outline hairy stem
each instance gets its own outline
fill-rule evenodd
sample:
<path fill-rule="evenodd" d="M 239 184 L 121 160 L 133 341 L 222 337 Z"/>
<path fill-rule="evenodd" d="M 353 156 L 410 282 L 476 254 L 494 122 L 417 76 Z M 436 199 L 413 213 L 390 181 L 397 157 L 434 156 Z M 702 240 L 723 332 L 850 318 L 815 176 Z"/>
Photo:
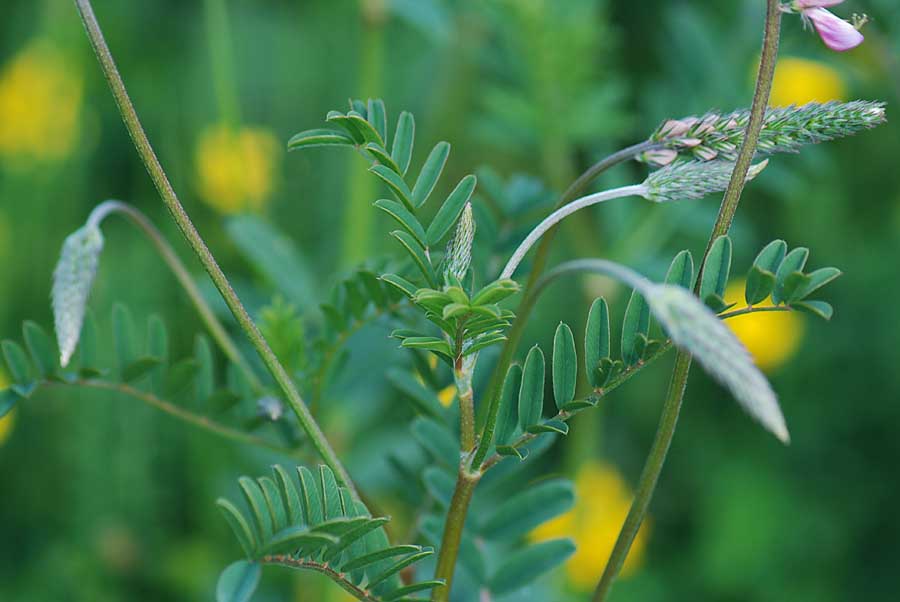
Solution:
<path fill-rule="evenodd" d="M 691 356 L 687 352 L 679 350 L 676 356 L 672 378 L 654 441 L 640 478 L 634 500 L 606 567 L 594 592 L 593 602 L 604 602 L 625 560 L 640 526 L 644 519 L 674 434 L 690 370 Z M 728 232 L 738 206 L 763 124 L 772 84 L 777 56 L 781 21 L 780 0 L 767 0 L 767 8 L 762 51 L 750 119 L 740 151 L 701 265 L 701 271 L 713 242 L 717 237 Z"/>
<path fill-rule="evenodd" d="M 147 216 L 134 207 L 123 202 L 111 200 L 103 203 L 96 208 L 90 218 L 99 221 L 109 213 L 119 213 L 123 215 L 143 232 L 155 247 L 160 255 L 188 296 L 209 332 L 229 360 L 240 368 L 254 389 L 261 390 L 262 386 L 259 379 L 203 297 L 190 274 L 173 249 Z"/>
<path fill-rule="evenodd" d="M 466 467 L 467 463 L 465 459 L 461 465 L 446 521 L 440 548 L 435 575 L 435 579 L 443 579 L 446 585 L 433 589 L 432 602 L 449 602 L 453 577 L 468 509 L 475 489 L 482 475 L 469 473 Z"/>
<path fill-rule="evenodd" d="M 75 0 L 88 36 L 132 140 L 156 188 L 190 246 L 213 281 L 234 316 L 286 397 L 288 403 L 297 416 L 299 422 L 324 462 L 333 470 L 340 484 L 347 487 L 358 497 L 357 493 L 350 477 L 305 404 L 290 376 L 282 366 L 251 318 L 184 209 L 169 181 L 150 143 L 137 115 L 93 11 L 90 0 Z"/>

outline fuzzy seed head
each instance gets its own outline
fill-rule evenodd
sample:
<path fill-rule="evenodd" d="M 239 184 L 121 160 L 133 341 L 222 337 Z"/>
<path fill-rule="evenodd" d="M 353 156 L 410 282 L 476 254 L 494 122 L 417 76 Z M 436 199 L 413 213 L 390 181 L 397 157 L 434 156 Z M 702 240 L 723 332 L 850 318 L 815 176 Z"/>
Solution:
<path fill-rule="evenodd" d="M 643 184 L 646 190 L 644 197 L 653 202 L 667 202 L 701 198 L 711 193 L 720 192 L 727 189 L 735 164 L 729 161 L 683 161 L 660 169 L 650 174 Z M 756 177 L 767 166 L 767 160 L 751 166 L 747 176 L 748 181 Z"/>
<path fill-rule="evenodd" d="M 103 237 L 97 225 L 89 223 L 67 237 L 53 275 L 52 302 L 57 340 L 60 351 L 60 362 L 63 367 L 67 366 L 78 343 L 87 307 L 87 303 L 96 274 L 100 256 L 103 246 Z"/>
<path fill-rule="evenodd" d="M 784 418 L 775 394 L 765 377 L 754 363 L 749 352 L 713 312 L 688 291 L 678 286 L 659 284 L 650 284 L 642 292 L 655 316 L 671 338 L 675 345 L 691 353 L 709 374 L 728 389 L 745 411 L 783 442 L 789 443 L 789 435 Z"/>

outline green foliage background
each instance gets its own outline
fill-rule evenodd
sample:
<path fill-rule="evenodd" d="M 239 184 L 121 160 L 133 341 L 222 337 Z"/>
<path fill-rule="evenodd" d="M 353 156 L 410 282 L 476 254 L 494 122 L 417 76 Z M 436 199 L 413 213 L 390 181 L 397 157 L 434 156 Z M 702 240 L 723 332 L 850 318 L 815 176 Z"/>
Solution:
<path fill-rule="evenodd" d="M 395 118 L 402 108 L 416 113 L 419 139 L 413 162 L 420 162 L 437 139 L 454 144 L 445 185 L 486 164 L 505 177 L 524 173 L 557 193 L 597 156 L 642 139 L 664 118 L 749 105 L 763 2 L 532 0 L 330 0 L 226 2 L 230 34 L 207 16 L 217 2 L 98 2 L 94 5 L 152 141 L 190 213 L 253 313 L 278 294 L 305 310 L 361 259 L 390 249 L 386 220 L 369 206 L 380 192 L 357 158 L 338 152 L 280 153 L 274 193 L 260 215 L 291 238 L 302 261 L 285 283 L 261 273 L 229 234 L 228 220 L 199 199 L 193 148 L 201 130 L 227 116 L 271 130 L 282 144 L 296 131 L 319 126 L 326 112 L 353 97 L 381 96 Z M 887 100 L 887 126 L 795 156 L 780 156 L 747 192 L 734 229 L 736 265 L 749 265 L 757 249 L 775 237 L 812 248 L 817 265 L 838 265 L 847 274 L 829 290 L 838 312 L 830 325 L 809 319 L 800 353 L 770 376 L 791 427 L 794 442 L 786 449 L 753 425 L 699 370 L 692 376 L 681 423 L 654 503 L 651 539 L 642 568 L 614 591 L 613 600 L 813 601 L 889 600 L 900 590 L 896 467 L 900 405 L 897 251 L 900 238 L 900 127 L 892 114 L 900 93 L 900 10 L 892 0 L 851 0 L 840 10 L 871 13 L 865 46 L 844 56 L 830 53 L 793 18 L 785 21 L 782 54 L 823 61 L 841 73 L 849 97 Z M 239 553 L 212 502 L 219 494 L 233 494 L 236 475 L 261 473 L 277 458 L 193 431 L 142 405 L 107 394 L 46 391 L 18 410 L 13 431 L 0 447 L 0 600 L 210 600 L 218 571 Z M 0 154 L 0 326 L 5 336 L 15 336 L 23 318 L 50 325 L 49 280 L 62 241 L 100 200 L 113 197 L 131 202 L 150 215 L 201 277 L 131 147 L 72 5 L 54 0 L 6 0 L 0 10 L 0 66 L 38 36 L 60 48 L 84 86 L 78 142 L 61 161 L 26 161 Z M 387 326 L 366 329 L 352 339 L 353 354 L 328 398 L 315 409 L 355 477 L 405 526 L 412 519 L 383 458 L 403 447 L 409 413 L 381 374 L 408 359 L 386 338 Z M 701 252 L 718 203 L 708 200 L 654 207 L 630 201 L 584 213 L 558 238 L 557 254 L 603 256 L 627 263 L 658 280 L 679 248 Z M 604 457 L 634 483 L 652 436 L 669 369 L 665 361 L 611 396 L 594 416 L 575 420 L 572 436 L 554 449 L 545 469 L 568 473 L 585 457 Z M 189 351 L 200 325 L 180 289 L 146 243 L 125 225 L 110 223 L 93 308 L 100 316 L 121 300 L 141 316 L 160 310 L 182 355 Z M 549 343 L 558 320 L 580 324 L 594 295 L 570 279 L 542 301 L 524 339 Z M 329 600 L 330 584 L 273 572 L 258 600 Z M 628 164 L 603 177 L 601 186 L 625 184 L 640 177 L 641 167 Z M 215 73 L 224 66 L 233 91 L 217 92 Z M 585 599 L 562 588 L 553 600 Z"/>

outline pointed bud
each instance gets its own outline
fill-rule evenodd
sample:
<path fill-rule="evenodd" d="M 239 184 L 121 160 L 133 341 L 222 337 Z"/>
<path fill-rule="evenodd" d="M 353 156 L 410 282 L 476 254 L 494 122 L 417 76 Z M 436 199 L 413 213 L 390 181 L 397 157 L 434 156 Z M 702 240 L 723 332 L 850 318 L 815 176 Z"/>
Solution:
<path fill-rule="evenodd" d="M 735 163 L 727 161 L 691 161 L 678 163 L 651 173 L 642 185 L 647 189 L 643 196 L 652 202 L 667 202 L 701 198 L 708 194 L 725 190 L 729 184 Z M 748 181 L 756 177 L 766 166 L 769 161 L 765 160 L 750 167 L 747 177 Z"/>
<path fill-rule="evenodd" d="M 445 265 L 444 276 L 451 275 L 461 281 L 468 270 L 471 262 L 471 251 L 476 228 L 471 203 L 466 203 L 458 221 L 455 233 L 448 245 L 444 261 Z"/>
<path fill-rule="evenodd" d="M 90 222 L 67 237 L 53 275 L 52 302 L 57 340 L 60 351 L 60 363 L 62 367 L 67 366 L 78 343 L 87 307 L 88 300 L 96 274 L 100 256 L 103 246 L 103 237 L 98 227 Z"/>

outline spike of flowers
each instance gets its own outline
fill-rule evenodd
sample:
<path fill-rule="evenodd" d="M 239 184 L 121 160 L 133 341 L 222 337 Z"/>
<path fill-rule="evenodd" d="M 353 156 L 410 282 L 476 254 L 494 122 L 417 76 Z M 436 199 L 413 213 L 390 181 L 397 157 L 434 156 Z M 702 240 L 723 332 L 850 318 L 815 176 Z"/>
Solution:
<path fill-rule="evenodd" d="M 757 150 L 758 155 L 770 155 L 778 153 L 797 153 L 803 145 L 815 144 L 853 135 L 863 130 L 874 128 L 886 121 L 884 103 L 858 100 L 849 102 L 832 101 L 824 103 L 815 102 L 803 105 L 768 109 L 761 132 Z M 678 156 L 704 161 L 715 159 L 735 160 L 743 141 L 750 114 L 749 110 L 744 109 L 725 114 L 715 113 L 665 121 L 648 139 L 660 146 L 642 154 L 639 159 L 650 164 L 666 165 L 676 160 Z"/>
<path fill-rule="evenodd" d="M 60 257 L 53 274 L 52 300 L 56 334 L 60 351 L 60 363 L 63 367 L 67 366 L 78 343 L 90 293 L 97 270 L 99 259 L 103 246 L 103 237 L 97 224 L 89 221 L 86 225 L 69 235 L 64 242 Z"/>
<path fill-rule="evenodd" d="M 445 275 L 451 275 L 461 281 L 468 270 L 471 262 L 471 252 L 476 226 L 472 210 L 471 203 L 466 203 L 458 221 L 455 233 L 448 245 L 445 257 Z"/>

